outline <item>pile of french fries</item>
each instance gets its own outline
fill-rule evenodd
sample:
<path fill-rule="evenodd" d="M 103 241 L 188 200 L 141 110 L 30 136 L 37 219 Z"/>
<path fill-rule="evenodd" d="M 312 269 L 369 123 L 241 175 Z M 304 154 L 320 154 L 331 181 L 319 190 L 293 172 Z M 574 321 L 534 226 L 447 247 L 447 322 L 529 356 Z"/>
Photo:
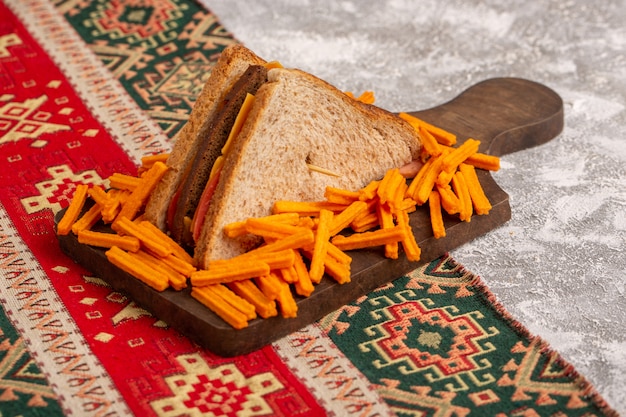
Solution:
<path fill-rule="evenodd" d="M 382 179 L 374 181 L 357 191 L 326 187 L 325 200 L 314 202 L 279 201 L 273 205 L 272 214 L 227 225 L 223 233 L 232 238 L 250 234 L 260 237 L 263 244 L 248 252 L 230 259 L 212 261 L 207 269 L 197 269 L 192 257 L 167 235 L 142 217 L 142 210 L 151 192 L 167 170 L 166 154 L 144 157 L 137 177 L 114 173 L 108 179 L 110 187 L 106 191 L 100 186 L 77 185 L 73 199 L 56 229 L 59 235 L 74 233 L 80 243 L 107 248 L 106 255 L 110 262 L 158 291 L 169 289 L 180 290 L 191 286 L 190 294 L 236 329 L 243 329 L 252 320 L 258 317 L 266 318 L 280 315 L 285 318 L 296 317 L 298 308 L 296 297 L 309 297 L 325 275 L 340 284 L 351 282 L 349 251 L 372 247 L 381 247 L 386 257 L 397 260 L 400 246 L 408 260 L 419 261 L 421 252 L 410 227 L 409 216 L 417 207 L 428 203 L 434 238 L 446 236 L 442 211 L 458 216 L 462 221 L 470 221 L 473 214 L 485 215 L 492 208 L 476 176 L 475 168 L 499 170 L 499 158 L 478 153 L 479 142 L 471 138 L 455 149 L 456 136 L 404 113 L 400 116 L 413 125 L 423 139 L 422 157 L 424 164 L 410 184 L 397 168 L 388 170 Z M 94 232 L 92 227 L 99 221 L 109 224 L 114 233 Z M 89 197 L 94 204 L 80 216 Z"/>

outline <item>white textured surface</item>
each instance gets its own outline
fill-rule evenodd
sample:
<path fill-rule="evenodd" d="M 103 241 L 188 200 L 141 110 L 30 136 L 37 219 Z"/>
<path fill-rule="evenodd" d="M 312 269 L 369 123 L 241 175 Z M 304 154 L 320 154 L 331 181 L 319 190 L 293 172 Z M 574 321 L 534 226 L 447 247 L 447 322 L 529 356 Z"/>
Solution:
<path fill-rule="evenodd" d="M 419 110 L 441 104 L 476 82 L 496 76 L 517 76 L 544 83 L 559 93 L 565 102 L 566 126 L 562 135 L 545 145 L 502 158 L 502 170 L 493 176 L 500 186 L 511 195 L 512 220 L 502 227 L 452 252 L 453 256 L 467 268 L 482 277 L 508 310 L 535 334 L 541 336 L 593 384 L 615 410 L 626 415 L 626 153 L 626 1 L 612 0 L 592 3 L 585 0 L 549 1 L 480 1 L 396 0 L 392 1 L 272 0 L 249 2 L 241 0 L 203 0 L 235 37 L 266 59 L 277 59 L 287 66 L 298 66 L 356 94 L 370 88 L 376 92 L 378 105 L 392 111 Z"/>

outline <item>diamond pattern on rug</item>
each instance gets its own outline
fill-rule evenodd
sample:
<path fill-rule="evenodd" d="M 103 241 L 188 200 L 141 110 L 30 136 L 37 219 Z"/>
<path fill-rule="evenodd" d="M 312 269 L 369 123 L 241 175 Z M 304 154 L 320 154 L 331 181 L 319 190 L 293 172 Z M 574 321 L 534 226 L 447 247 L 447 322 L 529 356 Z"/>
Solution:
<path fill-rule="evenodd" d="M 5 314 L 4 309 L 0 308 L 0 416 L 19 415 L 24 417 L 45 415 L 51 417 L 64 415 L 56 397 L 46 378 L 28 351 L 23 340 L 9 321 Z"/>
<path fill-rule="evenodd" d="M 58 8 L 63 11 L 67 19 L 138 104 L 155 120 L 169 137 L 173 137 L 185 122 L 197 97 L 220 53 L 224 47 L 235 42 L 231 34 L 227 32 L 214 15 L 194 2 L 179 0 L 135 0 L 119 1 L 97 0 L 90 2 L 59 3 Z"/>
<path fill-rule="evenodd" d="M 334 342 L 377 387 L 379 393 L 398 415 L 417 415 L 415 410 L 422 410 L 425 415 L 468 415 L 472 410 L 484 415 L 513 415 L 523 410 L 529 415 L 556 415 L 565 411 L 570 416 L 604 415 L 588 384 L 554 352 L 549 351 L 540 339 L 529 336 L 523 328 L 508 315 L 478 278 L 466 271 L 449 257 L 444 256 L 377 290 L 324 319 L 322 324 Z"/>

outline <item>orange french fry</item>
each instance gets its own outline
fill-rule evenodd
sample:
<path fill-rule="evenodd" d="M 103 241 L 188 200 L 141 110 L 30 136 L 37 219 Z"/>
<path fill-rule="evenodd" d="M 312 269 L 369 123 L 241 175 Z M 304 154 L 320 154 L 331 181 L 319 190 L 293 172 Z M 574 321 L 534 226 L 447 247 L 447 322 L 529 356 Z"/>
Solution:
<path fill-rule="evenodd" d="M 133 220 L 156 186 L 168 169 L 168 168 L 162 161 L 156 161 L 149 170 L 147 170 L 141 178 L 140 184 L 134 189 L 124 203 L 118 217 L 126 217 L 131 220 Z"/>
<path fill-rule="evenodd" d="M 255 282 L 261 291 L 271 300 L 275 300 L 280 292 L 282 287 L 281 283 L 281 278 L 277 276 L 275 272 L 271 271 L 269 274 L 254 278 Z"/>
<path fill-rule="evenodd" d="M 472 203 L 467 184 L 462 173 L 458 170 L 452 178 L 452 188 L 456 194 L 459 199 L 460 205 L 459 218 L 463 221 L 470 222 L 473 211 Z"/>
<path fill-rule="evenodd" d="M 376 180 L 371 182 L 367 185 L 358 191 L 359 195 L 359 199 L 362 201 L 367 201 L 372 199 L 377 195 L 377 191 L 380 184 L 380 183 L 381 182 Z"/>
<path fill-rule="evenodd" d="M 211 291 L 217 295 L 233 307 L 238 310 L 245 315 L 248 321 L 253 319 L 257 317 L 255 307 L 245 299 L 239 296 L 231 290 L 225 285 L 215 285 L 210 287 Z"/>
<path fill-rule="evenodd" d="M 313 244 L 315 240 L 315 236 L 312 230 L 308 229 L 304 229 L 303 231 L 268 244 L 254 249 L 247 254 L 251 254 L 269 252 L 277 252 L 289 249 L 298 249 L 307 247 Z"/>
<path fill-rule="evenodd" d="M 464 161 L 468 164 L 472 165 L 476 168 L 482 169 L 490 171 L 498 171 L 500 168 L 500 158 L 496 156 L 486 154 L 477 152 L 470 156 Z"/>
<path fill-rule="evenodd" d="M 452 133 L 426 122 L 414 116 L 403 112 L 398 116 L 409 122 L 414 128 L 421 126 L 429 132 L 436 138 L 437 142 L 443 145 L 450 146 L 454 145 L 456 142 L 456 136 Z"/>
<path fill-rule="evenodd" d="M 134 236 L 139 239 L 142 245 L 158 256 L 165 257 L 172 253 L 172 249 L 167 245 L 155 238 L 152 233 L 143 228 L 138 224 L 133 222 L 126 217 L 121 217 L 119 215 L 112 225 L 112 229 L 120 233 Z"/>
<path fill-rule="evenodd" d="M 119 173 L 114 173 L 108 178 L 110 187 L 115 189 L 131 191 L 132 192 L 141 182 L 141 178 Z"/>
<path fill-rule="evenodd" d="M 476 214 L 481 215 L 488 214 L 492 207 L 490 202 L 485 194 L 481 185 L 474 167 L 468 164 L 462 163 L 459 167 L 459 171 L 462 173 L 467 185 L 470 197 Z"/>
<path fill-rule="evenodd" d="M 317 228 L 309 272 L 310 278 L 313 283 L 319 283 L 324 273 L 324 261 L 328 248 L 328 244 L 330 237 L 330 230 L 334 217 L 333 213 L 328 210 L 322 210 L 320 213 L 320 221 Z"/>
<path fill-rule="evenodd" d="M 98 185 L 93 185 L 95 186 L 90 187 L 88 191 L 88 195 L 99 205 L 102 207 L 106 207 L 109 202 L 109 197 L 102 187 Z"/>
<path fill-rule="evenodd" d="M 402 227 L 396 226 L 391 228 L 375 230 L 370 232 L 358 233 L 348 236 L 338 235 L 332 238 L 330 242 L 342 250 L 348 250 L 361 249 L 369 247 L 381 246 L 391 242 L 398 242 L 402 240 L 406 232 Z"/>
<path fill-rule="evenodd" d="M 471 155 L 475 154 L 478 150 L 480 143 L 480 141 L 470 138 L 461 145 L 450 152 L 444 156 L 442 166 L 442 170 L 449 172 L 454 172 L 462 162 L 463 162 Z"/>
<path fill-rule="evenodd" d="M 441 210 L 441 200 L 439 192 L 433 189 L 429 198 L 429 205 L 431 224 L 432 230 L 435 238 L 438 239 L 446 236 L 446 233 Z"/>
<path fill-rule="evenodd" d="M 75 223 L 83 208 L 87 198 L 88 186 L 84 184 L 78 184 L 71 201 L 63 216 L 57 225 L 57 235 L 68 235 L 74 223 Z"/>
<path fill-rule="evenodd" d="M 275 316 L 278 314 L 275 301 L 270 299 L 250 280 L 244 280 L 242 281 L 233 282 L 227 285 L 233 292 L 253 305 L 257 314 L 263 318 L 267 318 Z"/>
<path fill-rule="evenodd" d="M 280 291 L 277 296 L 276 300 L 280 306 L 281 314 L 283 318 L 295 318 L 297 315 L 298 307 L 288 284 L 281 280 L 281 286 Z"/>
<path fill-rule="evenodd" d="M 250 218 L 245 221 L 245 226 L 246 232 L 260 236 L 264 238 L 280 239 L 303 231 L 303 228 L 293 225 L 287 223 L 283 223 L 265 219 L 266 218 Z"/>
<path fill-rule="evenodd" d="M 422 178 L 417 188 L 411 197 L 415 200 L 418 205 L 424 204 L 427 200 L 430 193 L 435 185 L 436 180 L 440 173 L 442 168 L 444 156 L 443 154 L 435 158 L 433 162 L 429 167 Z"/>
<path fill-rule="evenodd" d="M 318 216 L 321 209 L 324 209 L 335 212 L 339 212 L 345 209 L 348 205 L 342 204 L 332 203 L 324 201 L 316 202 L 303 202 L 285 201 L 281 200 L 275 202 L 272 209 L 272 214 L 289 213 L 297 213 L 301 216 Z"/>
<path fill-rule="evenodd" d="M 294 265 L 294 267 L 297 279 L 294 286 L 297 294 L 306 297 L 310 296 L 314 290 L 313 282 L 311 280 L 309 272 L 304 262 L 300 253 L 297 253 Z"/>
<path fill-rule="evenodd" d="M 436 185 L 436 191 L 438 192 L 441 205 L 446 212 L 451 215 L 459 213 L 461 209 L 461 204 L 459 199 L 455 193 L 452 190 L 450 185 L 442 186 Z"/>
<path fill-rule="evenodd" d="M 221 296 L 213 291 L 213 287 L 197 287 L 192 289 L 191 296 L 207 307 L 235 329 L 242 329 L 248 326 L 248 320 L 246 315 L 221 298 Z"/>
<path fill-rule="evenodd" d="M 418 131 L 422 140 L 422 145 L 426 153 L 431 156 L 436 156 L 440 155 L 442 151 L 439 144 L 434 136 L 429 131 L 425 129 L 423 125 L 418 125 Z"/>
<path fill-rule="evenodd" d="M 169 157 L 169 153 L 161 153 L 159 154 L 149 155 L 141 157 L 141 168 L 145 170 L 147 170 L 151 168 L 156 162 L 160 162 L 165 163 Z"/>
<path fill-rule="evenodd" d="M 349 205 L 355 201 L 359 200 L 360 195 L 358 191 L 351 191 L 334 187 L 328 186 L 327 185 L 324 196 L 328 202 L 333 203 L 345 205 Z"/>
<path fill-rule="evenodd" d="M 110 248 L 114 246 L 117 246 L 124 250 L 132 252 L 137 252 L 140 248 L 140 241 L 136 237 L 130 236 L 121 236 L 117 234 L 109 233 L 97 232 L 89 230 L 82 230 L 77 234 L 79 243 L 97 247 Z"/>
<path fill-rule="evenodd" d="M 169 285 L 168 279 L 153 268 L 130 254 L 117 247 L 115 246 L 104 252 L 109 262 L 133 276 L 159 292 L 164 291 Z"/>
<path fill-rule="evenodd" d="M 362 201 L 358 200 L 352 203 L 344 210 L 334 216 L 330 225 L 329 226 L 329 232 L 330 236 L 334 236 L 350 225 L 350 223 L 362 213 L 367 211 L 368 207 L 368 204 Z"/>
<path fill-rule="evenodd" d="M 367 214 L 356 219 L 350 224 L 351 229 L 355 232 L 362 232 L 370 230 L 375 227 L 379 225 L 379 219 L 377 213 L 367 213 Z"/>
<path fill-rule="evenodd" d="M 416 262 L 420 260 L 421 256 L 421 250 L 416 240 L 411 228 L 409 221 L 409 217 L 408 213 L 403 211 L 398 214 L 398 225 L 406 230 L 405 236 L 402 240 L 401 243 L 405 252 L 405 254 L 408 260 Z"/>
<path fill-rule="evenodd" d="M 393 214 L 390 209 L 388 205 L 380 204 L 377 209 L 377 212 L 379 219 L 381 229 L 389 229 L 394 227 L 395 225 Z M 394 242 L 390 242 L 385 244 L 385 257 L 392 259 L 398 259 L 398 242 L 396 241 Z"/>
<path fill-rule="evenodd" d="M 88 230 L 99 221 L 102 217 L 101 212 L 101 208 L 98 204 L 94 204 L 91 208 L 84 213 L 71 227 L 72 232 L 77 235 L 82 230 Z"/>
<path fill-rule="evenodd" d="M 166 277 L 171 287 L 178 291 L 187 287 L 187 281 L 186 276 L 171 268 L 168 264 L 164 262 L 162 258 L 158 258 L 149 253 L 139 249 L 134 255 L 135 256 L 158 271 Z"/>
<path fill-rule="evenodd" d="M 139 227 L 152 235 L 154 239 L 161 242 L 164 246 L 168 246 L 174 256 L 193 266 L 194 262 L 193 257 L 188 253 L 168 235 L 161 230 L 156 226 L 149 222 L 142 219 L 139 223 Z"/>
<path fill-rule="evenodd" d="M 210 265 L 208 269 L 195 271 L 191 274 L 190 278 L 192 286 L 202 286 L 225 283 L 258 277 L 269 274 L 270 268 L 267 263 L 254 259 L 247 259 L 237 262 L 230 262 L 217 266 Z"/>

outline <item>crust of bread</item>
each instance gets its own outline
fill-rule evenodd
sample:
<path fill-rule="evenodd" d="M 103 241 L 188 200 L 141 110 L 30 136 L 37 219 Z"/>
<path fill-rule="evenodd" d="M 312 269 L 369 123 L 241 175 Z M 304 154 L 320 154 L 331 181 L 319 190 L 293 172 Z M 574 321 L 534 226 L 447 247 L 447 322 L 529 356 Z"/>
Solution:
<path fill-rule="evenodd" d="M 177 135 L 173 148 L 166 162 L 169 169 L 154 191 L 147 203 L 145 211 L 145 218 L 162 230 L 166 229 L 167 208 L 177 189 L 183 177 L 189 156 L 197 154 L 198 136 L 207 129 L 213 113 L 224 96 L 250 65 L 261 65 L 267 62 L 245 47 L 239 44 L 233 44 L 226 47 L 221 54 L 209 77 L 195 103 L 189 119 Z"/>
<path fill-rule="evenodd" d="M 355 190 L 375 179 L 381 178 L 388 169 L 402 166 L 418 156 L 421 145 L 420 137 L 408 123 L 396 116 L 375 106 L 364 104 L 349 97 L 339 90 L 317 77 L 295 69 L 271 69 L 268 75 L 269 81 L 256 93 L 256 102 L 230 152 L 226 157 L 220 180 L 205 220 L 205 226 L 196 247 L 195 256 L 199 266 L 205 269 L 212 260 L 232 257 L 249 249 L 257 241 L 249 237 L 237 240 L 226 238 L 222 231 L 225 224 L 270 214 L 273 203 L 278 200 L 315 201 L 323 199 L 325 188 L 331 186 Z M 329 170 L 340 175 L 336 177 L 310 170 L 307 163 Z"/>

